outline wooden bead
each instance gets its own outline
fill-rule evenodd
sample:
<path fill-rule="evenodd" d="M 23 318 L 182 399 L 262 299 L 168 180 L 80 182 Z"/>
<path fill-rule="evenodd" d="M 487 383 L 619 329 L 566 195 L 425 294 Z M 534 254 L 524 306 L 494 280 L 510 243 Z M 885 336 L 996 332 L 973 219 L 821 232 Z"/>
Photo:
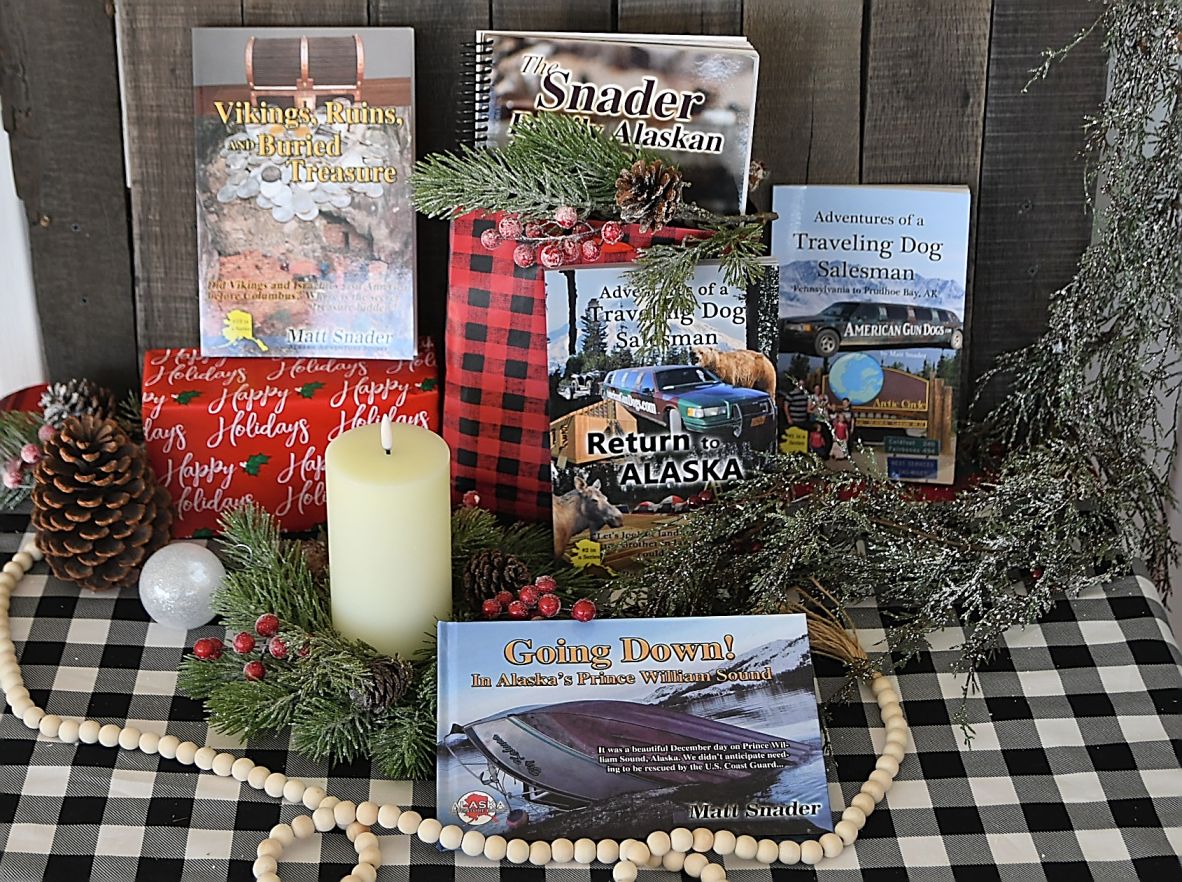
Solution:
<path fill-rule="evenodd" d="M 285 847 L 292 844 L 295 839 L 294 831 L 290 824 L 284 823 L 279 823 L 272 827 L 268 835 L 269 837 L 278 841 Z"/>
<path fill-rule="evenodd" d="M 160 737 L 156 732 L 145 731 L 141 733 L 137 746 L 138 750 L 148 755 L 154 755 L 158 753 Z"/>
<path fill-rule="evenodd" d="M 277 859 L 282 854 L 283 848 L 282 843 L 269 837 L 262 840 L 257 847 L 256 852 L 259 857 L 269 855 Z"/>
<path fill-rule="evenodd" d="M 909 734 L 907 728 L 891 728 L 888 726 L 885 739 L 886 746 L 892 743 L 897 743 L 905 747 Z"/>
<path fill-rule="evenodd" d="M 712 830 L 700 827 L 693 830 L 692 833 L 693 838 L 692 847 L 695 852 L 703 853 L 710 850 L 713 846 L 714 834 Z"/>
<path fill-rule="evenodd" d="M 313 819 L 308 815 L 298 815 L 291 820 L 290 824 L 294 834 L 297 839 L 305 839 L 311 837 L 316 831 L 315 825 Z"/>
<path fill-rule="evenodd" d="M 609 839 L 601 839 L 596 846 L 596 858 L 600 863 L 613 864 L 619 860 L 620 854 L 619 844 L 615 840 Z"/>
<path fill-rule="evenodd" d="M 544 866 L 551 861 L 552 854 L 552 847 L 547 841 L 539 840 L 530 844 L 529 851 L 529 863 L 536 866 Z"/>
<path fill-rule="evenodd" d="M 745 860 L 753 860 L 758 849 L 758 843 L 756 839 L 748 835 L 739 835 L 736 840 L 734 854 L 737 858 Z"/>
<path fill-rule="evenodd" d="M 692 878 L 699 878 L 703 869 L 710 863 L 708 859 L 704 854 L 697 852 L 686 855 L 683 865 L 683 872 L 688 876 Z"/>
<path fill-rule="evenodd" d="M 485 841 L 485 836 L 477 830 L 471 830 L 465 832 L 461 841 L 460 850 L 463 854 L 473 857 L 482 855 L 484 851 Z"/>
<path fill-rule="evenodd" d="M 250 772 L 255 766 L 254 762 L 248 758 L 244 757 L 240 757 L 235 760 L 231 767 L 231 776 L 235 781 L 244 782 L 248 779 Z"/>
<path fill-rule="evenodd" d="M 26 699 L 30 698 L 30 694 L 27 688 L 23 685 L 11 689 L 5 690 L 6 694 L 6 700 L 11 704 L 12 701 L 22 698 Z"/>
<path fill-rule="evenodd" d="M 726 876 L 725 868 L 721 865 L 717 863 L 710 863 L 701 870 L 700 879 L 704 882 L 725 882 Z"/>
<path fill-rule="evenodd" d="M 652 854 L 646 844 L 637 840 L 628 840 L 627 845 L 621 844 L 621 858 L 634 864 L 638 867 L 645 865 Z"/>
<path fill-rule="evenodd" d="M 884 772 L 892 778 L 897 775 L 899 768 L 899 762 L 892 757 L 886 756 L 880 756 L 876 762 L 876 769 Z"/>
<path fill-rule="evenodd" d="M 861 786 L 861 792 L 869 796 L 876 804 L 882 800 L 885 794 L 885 789 L 877 782 L 868 780 Z"/>
<path fill-rule="evenodd" d="M 359 862 L 351 871 L 350 875 L 360 882 L 376 882 L 377 876 L 377 871 L 374 865 L 367 862 Z"/>
<path fill-rule="evenodd" d="M 34 560 L 31 554 L 25 551 L 18 551 L 11 559 L 16 565 L 26 572 L 32 567 Z"/>
<path fill-rule="evenodd" d="M 867 819 L 867 815 L 861 808 L 851 805 L 844 810 L 841 817 L 842 821 L 846 821 L 852 823 L 859 831 L 865 824 Z"/>
<path fill-rule="evenodd" d="M 671 838 L 670 834 L 663 831 L 655 831 L 646 838 L 645 843 L 651 855 L 662 856 L 670 850 L 672 846 Z"/>
<path fill-rule="evenodd" d="M 505 858 L 511 863 L 518 864 L 524 863 L 528 860 L 530 851 L 529 843 L 522 839 L 511 839 L 507 845 Z"/>
<path fill-rule="evenodd" d="M 491 835 L 485 840 L 484 847 L 484 856 L 490 860 L 495 861 L 503 860 L 506 856 L 507 852 L 507 840 L 503 837 L 499 835 Z"/>
<path fill-rule="evenodd" d="M 277 799 L 281 798 L 288 780 L 285 774 L 278 772 L 272 772 L 264 781 L 263 790 L 267 795 Z"/>
<path fill-rule="evenodd" d="M 830 832 L 822 835 L 818 841 L 823 850 L 825 857 L 830 858 L 835 858 L 844 850 L 845 844 L 840 836 L 835 833 Z"/>
<path fill-rule="evenodd" d="M 376 835 L 371 832 L 367 831 L 357 835 L 353 842 L 355 850 L 359 853 L 370 848 L 379 847 L 379 841 Z"/>
<path fill-rule="evenodd" d="M 217 755 L 217 751 L 211 747 L 203 746 L 196 751 L 194 758 L 194 765 L 204 771 L 212 770 L 213 762 Z"/>
<path fill-rule="evenodd" d="M 59 728 L 57 737 L 62 741 L 66 743 L 74 743 L 79 740 L 80 726 L 80 722 L 74 719 L 66 718 L 62 722 Z"/>
<path fill-rule="evenodd" d="M 0 590 L 7 592 L 11 592 L 15 587 L 17 583 L 16 579 L 6 572 L 2 572 L 0 575 Z"/>
<path fill-rule="evenodd" d="M 50 738 L 57 738 L 63 720 L 60 716 L 52 714 L 45 714 L 40 720 L 38 726 L 39 733 L 44 736 Z"/>
<path fill-rule="evenodd" d="M 883 769 L 876 769 L 868 775 L 868 780 L 879 784 L 885 792 L 889 790 L 893 782 L 893 776 Z"/>
<path fill-rule="evenodd" d="M 395 829 L 402 810 L 397 806 L 390 804 L 384 804 L 380 806 L 378 814 L 378 824 L 387 829 Z"/>
<path fill-rule="evenodd" d="M 778 856 L 778 845 L 775 841 L 768 839 L 761 839 L 758 843 L 757 851 L 755 859 L 761 863 L 769 865 L 775 862 Z"/>
<path fill-rule="evenodd" d="M 423 817 L 417 812 L 413 811 L 405 811 L 400 814 L 397 823 L 397 829 L 401 832 L 408 835 L 416 833 Z"/>
<path fill-rule="evenodd" d="M 872 679 L 871 684 L 871 689 L 875 696 L 885 691 L 894 691 L 893 685 L 889 679 L 884 676 L 880 675 Z"/>
<path fill-rule="evenodd" d="M 371 801 L 363 801 L 356 806 L 356 820 L 367 826 L 372 826 L 378 822 L 379 805 Z"/>
<path fill-rule="evenodd" d="M 356 803 L 346 800 L 337 803 L 333 808 L 336 824 L 343 829 L 356 820 Z"/>
<path fill-rule="evenodd" d="M 734 834 L 727 830 L 719 830 L 714 832 L 714 840 L 712 848 L 715 853 L 721 856 L 727 856 L 735 852 L 736 838 Z"/>
<path fill-rule="evenodd" d="M 817 840 L 807 840 L 801 844 L 801 853 L 800 862 L 809 865 L 816 865 L 824 856 L 824 849 Z"/>
<path fill-rule="evenodd" d="M 370 828 L 358 821 L 354 821 L 346 827 L 345 834 L 350 843 L 355 843 L 357 837 L 363 833 L 370 832 Z"/>
<path fill-rule="evenodd" d="M 621 860 L 613 866 L 612 875 L 613 882 L 635 882 L 638 875 L 638 870 L 637 865 L 627 860 Z"/>
<path fill-rule="evenodd" d="M 359 863 L 365 863 L 376 867 L 381 865 L 382 861 L 381 849 L 376 846 L 372 846 L 361 851 L 358 855 Z"/>
<path fill-rule="evenodd" d="M 433 845 L 437 843 L 442 829 L 442 825 L 436 818 L 424 818 L 420 822 L 416 832 L 419 839 L 426 844 Z"/>
<path fill-rule="evenodd" d="M 676 873 L 682 872 L 687 855 L 685 852 L 671 849 L 661 857 L 661 866 L 666 870 Z"/>
<path fill-rule="evenodd" d="M 9 702 L 13 714 L 17 717 L 23 720 L 24 714 L 35 707 L 34 703 L 28 698 L 19 698 Z M 97 728 L 98 724 L 96 723 L 95 741 L 97 739 Z"/>
<path fill-rule="evenodd" d="M 11 576 L 14 580 L 14 584 L 24 577 L 25 572 L 19 565 L 10 560 L 3 565 L 2 572 Z"/>
<path fill-rule="evenodd" d="M 317 808 L 312 815 L 312 819 L 316 830 L 323 833 L 335 828 L 335 818 L 331 809 L 327 808 Z"/>
<path fill-rule="evenodd" d="M 257 877 L 257 882 L 281 882 L 280 877 L 276 874 L 270 873 L 263 876 Z"/>
<path fill-rule="evenodd" d="M 193 764 L 196 752 L 198 748 L 194 742 L 186 741 L 180 743 L 176 749 L 175 757 L 176 761 L 185 765 L 189 765 Z"/>
<path fill-rule="evenodd" d="M 34 561 L 42 561 L 44 556 L 43 553 L 37 545 L 35 540 L 30 540 L 23 545 L 20 550 L 30 555 Z"/>
<path fill-rule="evenodd" d="M 462 841 L 464 831 L 458 825 L 447 825 L 442 828 L 438 840 L 439 845 L 443 848 L 450 851 L 454 851 L 458 849 Z"/>
<path fill-rule="evenodd" d="M 160 738 L 158 745 L 158 752 L 160 756 L 166 759 L 175 759 L 180 743 L 179 739 L 175 736 L 166 734 Z"/>
<path fill-rule="evenodd" d="M 310 786 L 305 789 L 302 800 L 305 807 L 311 810 L 319 808 L 321 801 L 325 798 L 326 794 L 323 788 L 316 786 Z"/>
<path fill-rule="evenodd" d="M 566 838 L 557 838 L 551 844 L 552 854 L 552 858 L 554 862 L 559 864 L 568 863 L 574 860 L 574 843 L 570 840 Z"/>
<path fill-rule="evenodd" d="M 267 875 L 276 873 L 278 866 L 276 858 L 271 855 L 264 855 L 257 858 L 254 862 L 252 868 L 252 872 L 256 879 L 263 877 Z"/>
<path fill-rule="evenodd" d="M 792 840 L 785 840 L 780 842 L 779 847 L 779 861 L 786 865 L 793 865 L 799 863 L 801 858 L 801 849 L 800 844 Z"/>
<path fill-rule="evenodd" d="M 259 765 L 255 765 L 249 772 L 247 778 L 247 784 L 257 790 L 263 789 L 266 781 L 271 773 L 267 767 Z"/>
<path fill-rule="evenodd" d="M 850 801 L 850 805 L 860 809 L 865 815 L 869 815 L 873 810 L 876 804 L 876 800 L 872 797 L 864 793 L 858 792 Z"/>
<path fill-rule="evenodd" d="M 212 770 L 215 775 L 222 777 L 229 777 L 231 770 L 236 759 L 234 755 L 222 752 L 215 755 L 212 765 Z"/>
<path fill-rule="evenodd" d="M 298 804 L 302 802 L 303 796 L 306 791 L 306 785 L 299 779 L 289 777 L 284 786 L 282 795 L 283 799 L 289 802 Z"/>
<path fill-rule="evenodd" d="M 694 840 L 693 833 L 688 828 L 682 827 L 672 829 L 670 836 L 671 849 L 678 852 L 687 853 L 693 848 Z"/>
<path fill-rule="evenodd" d="M 106 724 L 100 728 L 98 741 L 102 746 L 109 747 L 114 747 L 118 744 L 121 731 L 121 727 L 114 724 Z M 197 747 L 194 743 L 193 750 L 195 756 Z M 190 764 L 194 761 L 190 758 L 186 764 Z"/>
<path fill-rule="evenodd" d="M 890 743 L 885 745 L 882 756 L 886 757 L 890 757 L 901 763 L 906 755 L 905 746 L 898 743 Z"/>
<path fill-rule="evenodd" d="M 859 832 L 859 828 L 852 822 L 845 820 L 841 820 L 834 826 L 834 833 L 840 837 L 845 846 L 851 845 L 857 839 Z"/>
<path fill-rule="evenodd" d="M 574 860 L 580 864 L 589 864 L 595 861 L 596 857 L 596 845 L 594 841 L 588 838 L 580 838 L 575 841 L 574 846 Z"/>

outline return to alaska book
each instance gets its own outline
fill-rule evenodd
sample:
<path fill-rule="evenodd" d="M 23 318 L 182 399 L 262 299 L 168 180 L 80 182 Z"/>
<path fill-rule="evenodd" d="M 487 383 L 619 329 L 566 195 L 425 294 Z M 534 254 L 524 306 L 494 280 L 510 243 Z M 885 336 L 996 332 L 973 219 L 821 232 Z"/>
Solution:
<path fill-rule="evenodd" d="M 966 187 L 829 186 L 775 186 L 772 250 L 780 269 L 779 371 L 788 422 L 781 447 L 786 452 L 814 451 L 835 468 L 852 468 L 870 452 L 894 479 L 950 485 L 954 479 L 956 452 L 955 398 L 962 371 L 970 193 Z"/>
<path fill-rule="evenodd" d="M 414 157 L 413 121 L 414 65 L 412 28 L 200 28 L 192 30 L 198 251 L 202 354 L 209 356 L 264 356 L 408 359 L 416 354 L 415 295 L 415 220 L 408 180 Z"/>
<path fill-rule="evenodd" d="M 646 347 L 640 332 L 639 307 L 627 275 L 630 264 L 551 270 L 545 273 L 546 289 L 555 555 L 568 557 L 577 565 L 600 565 L 612 570 L 628 569 L 659 548 L 687 509 L 727 484 L 748 477 L 774 448 L 776 438 L 775 367 L 757 339 L 755 313 L 774 290 L 775 266 L 766 267 L 765 281 L 750 292 L 727 284 L 719 265 L 702 263 L 690 281 L 698 301 L 692 313 L 669 318 L 662 348 Z"/>
<path fill-rule="evenodd" d="M 624 142 L 659 151 L 680 165 L 692 187 L 692 199 L 699 205 L 724 214 L 742 211 L 746 203 L 759 57 L 754 48 L 742 37 L 477 31 L 474 98 L 476 142 L 496 146 L 506 144 L 518 119 L 540 112 L 562 112 L 583 118 Z"/>
<path fill-rule="evenodd" d="M 484 833 L 531 838 L 570 836 L 572 829 L 589 838 L 633 836 L 681 826 L 723 828 L 756 836 L 814 834 L 833 829 L 806 622 L 804 615 L 753 616 L 577 621 L 438 623 L 437 811 L 441 822 Z"/>

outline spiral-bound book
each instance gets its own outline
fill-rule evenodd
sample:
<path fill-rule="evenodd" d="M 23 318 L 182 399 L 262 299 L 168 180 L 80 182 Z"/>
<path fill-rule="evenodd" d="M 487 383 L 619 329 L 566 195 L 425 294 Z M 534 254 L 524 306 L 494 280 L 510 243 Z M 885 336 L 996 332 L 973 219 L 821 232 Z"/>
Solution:
<path fill-rule="evenodd" d="M 192 30 L 198 262 L 202 353 L 211 356 L 263 356 L 407 359 L 416 355 L 415 296 L 415 223 L 408 178 L 413 159 L 413 30 L 406 28 L 203 28 Z"/>
<path fill-rule="evenodd" d="M 621 141 L 658 151 L 679 164 L 692 188 L 689 197 L 699 205 L 725 214 L 743 210 L 746 201 L 759 56 L 745 39 L 738 37 L 477 31 L 474 54 L 472 97 L 467 120 L 476 143 L 498 146 L 511 139 L 514 126 L 524 117 L 540 112 L 562 112 L 584 118 Z"/>

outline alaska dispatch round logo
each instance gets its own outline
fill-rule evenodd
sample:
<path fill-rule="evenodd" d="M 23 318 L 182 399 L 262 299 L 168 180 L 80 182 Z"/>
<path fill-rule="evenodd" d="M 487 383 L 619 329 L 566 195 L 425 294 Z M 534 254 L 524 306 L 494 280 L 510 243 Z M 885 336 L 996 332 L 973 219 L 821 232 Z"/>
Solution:
<path fill-rule="evenodd" d="M 469 791 L 461 796 L 452 807 L 453 813 L 465 823 L 471 826 L 480 826 L 488 823 L 496 818 L 499 806 L 490 794 L 482 791 Z"/>

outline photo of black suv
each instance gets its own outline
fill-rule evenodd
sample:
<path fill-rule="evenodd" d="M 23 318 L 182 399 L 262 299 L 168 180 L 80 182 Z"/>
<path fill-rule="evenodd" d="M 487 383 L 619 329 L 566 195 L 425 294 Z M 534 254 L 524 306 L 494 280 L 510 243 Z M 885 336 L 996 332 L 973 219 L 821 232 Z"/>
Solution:
<path fill-rule="evenodd" d="M 829 358 L 841 351 L 877 349 L 933 347 L 960 350 L 963 345 L 963 322 L 950 309 L 918 305 L 876 302 L 839 301 L 812 315 L 781 317 L 779 325 L 781 351 L 799 352 Z"/>

